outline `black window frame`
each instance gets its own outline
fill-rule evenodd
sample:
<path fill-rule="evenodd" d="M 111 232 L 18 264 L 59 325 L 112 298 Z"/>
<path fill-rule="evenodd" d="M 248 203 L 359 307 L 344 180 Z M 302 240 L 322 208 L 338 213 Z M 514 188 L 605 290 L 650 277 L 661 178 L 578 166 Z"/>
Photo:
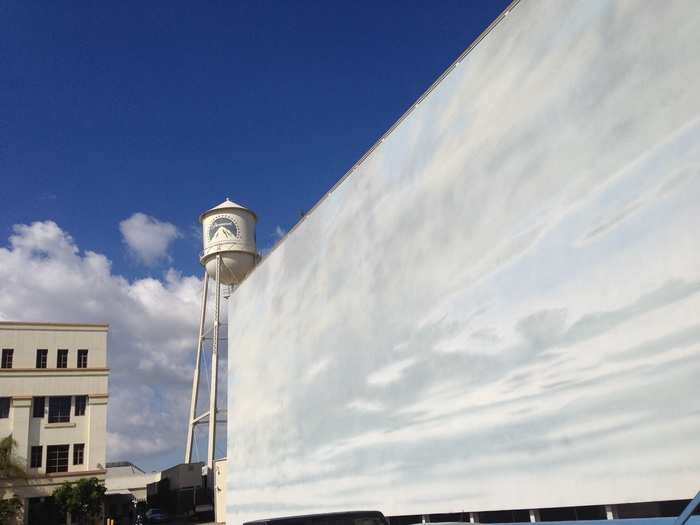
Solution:
<path fill-rule="evenodd" d="M 83 369 L 88 367 L 88 349 L 78 349 L 77 352 L 77 361 L 76 359 L 77 368 L 83 368 Z"/>
<path fill-rule="evenodd" d="M 13 365 L 13 361 L 14 349 L 10 348 L 3 348 L 0 359 L 0 368 L 5 369 L 12 369 Z"/>
<path fill-rule="evenodd" d="M 57 352 L 56 368 L 68 368 L 68 357 L 69 352 L 68 349 L 58 349 Z"/>
<path fill-rule="evenodd" d="M 85 443 L 77 443 L 73 445 L 73 465 L 80 465 L 84 464 L 84 459 Z"/>
<path fill-rule="evenodd" d="M 11 403 L 11 397 L 0 397 L 0 419 L 4 419 L 9 418 L 10 409 Z"/>
<path fill-rule="evenodd" d="M 64 445 L 48 445 L 47 450 L 46 473 L 68 472 L 69 460 L 70 446 L 66 444 Z"/>
<path fill-rule="evenodd" d="M 72 400 L 71 396 L 51 396 L 49 399 L 49 410 L 48 423 L 66 423 L 70 422 Z"/>
<path fill-rule="evenodd" d="M 36 396 L 32 398 L 32 418 L 43 418 L 45 414 L 46 404 L 46 398 L 43 396 Z"/>
<path fill-rule="evenodd" d="M 48 349 L 36 349 L 36 369 L 46 369 L 48 364 Z"/>
<path fill-rule="evenodd" d="M 88 395 L 75 395 L 74 412 L 74 416 L 84 416 L 86 412 L 86 409 L 88 401 Z"/>
<path fill-rule="evenodd" d="M 43 452 L 43 446 L 39 445 L 39 446 L 31 446 L 30 463 L 30 468 L 42 468 Z"/>

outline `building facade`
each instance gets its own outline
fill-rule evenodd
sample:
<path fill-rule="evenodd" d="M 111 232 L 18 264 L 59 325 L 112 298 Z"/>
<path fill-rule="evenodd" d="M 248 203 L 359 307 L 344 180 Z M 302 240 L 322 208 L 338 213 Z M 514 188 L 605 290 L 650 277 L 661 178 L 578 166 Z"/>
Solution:
<path fill-rule="evenodd" d="M 108 325 L 98 324 L 72 324 L 0 322 L 0 436 L 12 435 L 17 444 L 15 451 L 18 460 L 24 464 L 29 475 L 28 480 L 1 487 L 5 495 L 15 495 L 23 501 L 24 523 L 48 523 L 49 514 L 56 515 L 48 497 L 62 483 L 88 477 L 105 480 L 106 450 L 106 430 L 108 395 L 107 341 Z"/>
<path fill-rule="evenodd" d="M 700 490 L 700 327 L 700 253 L 697 230 L 700 217 L 700 99 L 689 85 L 700 85 L 700 37 L 700 11 L 696 2 L 516 0 L 302 220 L 270 251 L 228 298 L 228 353 L 227 454 L 232 473 L 228 482 L 228 524 L 291 514 L 374 509 L 392 517 L 392 525 L 416 524 L 416 515 L 490 522 L 671 515 Z"/>
<path fill-rule="evenodd" d="M 212 513 L 214 507 L 213 472 L 202 462 L 180 463 L 162 471 L 158 479 L 146 486 L 148 506 L 162 509 L 173 516 L 191 516 L 196 514 L 202 517 L 208 513 Z"/>

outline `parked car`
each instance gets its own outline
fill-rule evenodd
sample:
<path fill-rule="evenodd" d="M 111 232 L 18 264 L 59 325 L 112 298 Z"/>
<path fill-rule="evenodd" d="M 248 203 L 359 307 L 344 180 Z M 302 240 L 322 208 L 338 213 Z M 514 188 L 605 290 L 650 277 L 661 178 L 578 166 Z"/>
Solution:
<path fill-rule="evenodd" d="M 378 511 L 353 511 L 351 512 L 340 512 L 284 517 L 272 518 L 252 521 L 244 523 L 244 525 L 388 525 L 388 522 L 382 513 Z"/>
<path fill-rule="evenodd" d="M 171 517 L 164 511 L 158 508 L 152 508 L 147 510 L 145 514 L 145 522 L 148 524 L 153 524 L 168 523 L 171 521 Z"/>

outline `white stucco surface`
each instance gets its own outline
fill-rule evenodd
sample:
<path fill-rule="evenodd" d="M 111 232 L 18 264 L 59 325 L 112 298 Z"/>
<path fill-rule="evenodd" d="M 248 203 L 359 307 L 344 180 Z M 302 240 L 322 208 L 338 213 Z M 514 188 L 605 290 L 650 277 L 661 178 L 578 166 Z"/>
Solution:
<path fill-rule="evenodd" d="M 523 0 L 434 90 L 369 157 L 284 239 L 231 297 L 229 317 L 228 459 L 229 465 L 228 512 L 230 523 L 280 515 L 364 508 L 399 514 L 544 507 L 687 498 L 700 489 L 700 321 L 700 255 L 698 231 L 700 220 L 700 10 L 695 2 Z"/>

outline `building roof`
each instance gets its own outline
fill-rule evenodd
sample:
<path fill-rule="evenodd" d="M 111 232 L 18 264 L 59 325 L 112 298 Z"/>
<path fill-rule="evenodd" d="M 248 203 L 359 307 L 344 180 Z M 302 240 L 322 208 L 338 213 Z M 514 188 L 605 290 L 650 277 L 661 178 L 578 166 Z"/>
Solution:
<path fill-rule="evenodd" d="M 125 467 L 130 467 L 142 473 L 146 473 L 143 470 L 134 464 L 128 461 L 116 461 L 114 462 L 107 462 L 106 464 L 106 468 L 108 469 L 112 468 Z"/>
<path fill-rule="evenodd" d="M 348 518 L 381 517 L 385 522 L 383 514 L 379 511 L 365 511 L 351 511 L 333 512 L 283 517 L 253 520 L 253 521 L 244 522 L 244 525 L 272 525 L 277 523 L 282 524 L 289 522 L 296 522 L 308 520 L 312 518 L 324 518 L 329 521 L 333 518 L 337 519 Z"/>
<path fill-rule="evenodd" d="M 206 211 L 200 215 L 200 223 L 204 216 L 212 212 L 225 210 L 226 209 L 241 209 L 247 211 L 252 214 L 257 221 L 257 215 L 251 210 L 243 206 L 232 201 L 227 197 L 223 202 L 216 206 Z"/>

